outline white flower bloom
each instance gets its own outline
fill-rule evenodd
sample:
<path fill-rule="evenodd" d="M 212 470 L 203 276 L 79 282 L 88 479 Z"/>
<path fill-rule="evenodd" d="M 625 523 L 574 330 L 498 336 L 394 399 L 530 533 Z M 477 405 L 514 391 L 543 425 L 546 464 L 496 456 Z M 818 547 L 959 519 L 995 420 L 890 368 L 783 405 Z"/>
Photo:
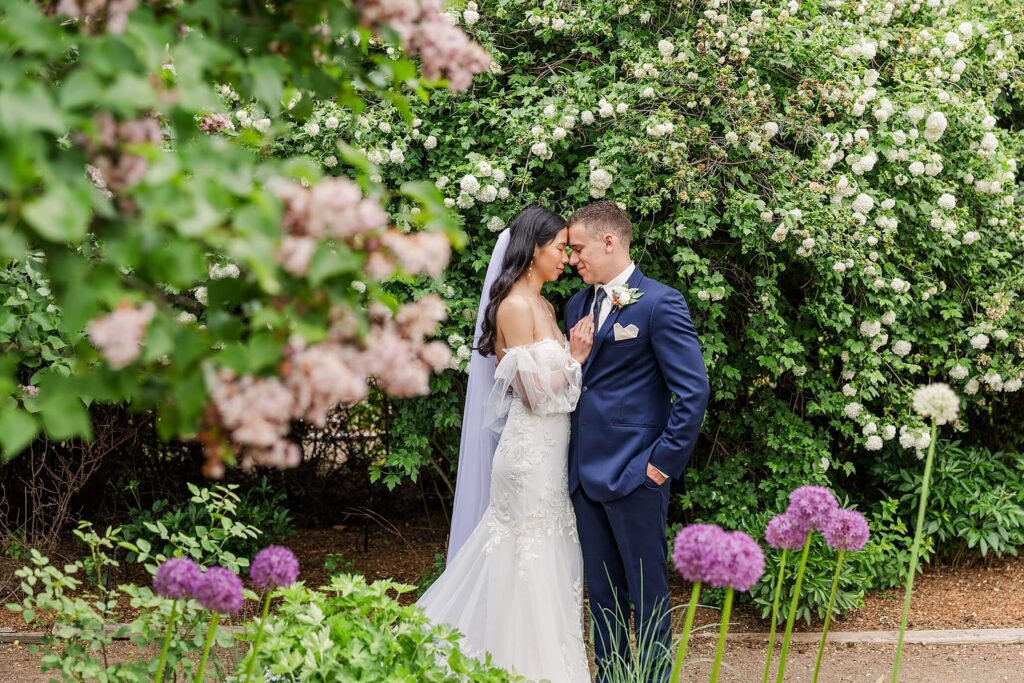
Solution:
<path fill-rule="evenodd" d="M 771 237 L 772 240 L 776 242 L 781 242 L 785 240 L 788 234 L 788 230 L 783 226 L 780 226 L 776 228 Z"/>
<path fill-rule="evenodd" d="M 561 126 L 567 130 L 572 130 L 576 124 L 576 120 L 575 116 L 571 115 L 566 115 L 561 118 L 560 122 Z"/>
<path fill-rule="evenodd" d="M 433 134 L 424 139 L 423 145 L 425 149 L 430 150 L 436 148 L 438 143 L 437 139 Z"/>
<path fill-rule="evenodd" d="M 480 184 L 478 179 L 472 174 L 467 174 L 460 180 L 460 187 L 462 191 L 468 194 L 475 195 L 480 189 Z"/>
<path fill-rule="evenodd" d="M 947 193 L 943 193 L 938 200 L 938 206 L 944 209 L 950 210 L 956 207 L 956 198 L 951 194 Z"/>
<path fill-rule="evenodd" d="M 936 142 L 941 138 L 947 127 L 948 123 L 945 115 L 941 112 L 935 111 L 930 114 L 927 119 L 925 125 L 925 130 L 922 136 L 929 142 Z"/>
<path fill-rule="evenodd" d="M 468 9 L 463 12 L 463 20 L 467 26 L 471 26 L 475 24 L 479 21 L 480 17 L 479 13 L 473 10 Z"/>
<path fill-rule="evenodd" d="M 994 128 L 997 122 L 994 116 L 986 115 L 983 119 L 981 125 L 984 130 L 990 130 Z"/>
<path fill-rule="evenodd" d="M 202 286 L 194 289 L 193 292 L 195 298 L 200 304 L 204 306 L 208 305 L 208 292 L 207 288 Z"/>
<path fill-rule="evenodd" d="M 255 127 L 259 132 L 264 133 L 268 132 L 271 125 L 271 120 L 268 118 L 261 118 L 253 123 L 253 127 Z"/>
<path fill-rule="evenodd" d="M 391 162 L 397 164 L 401 164 L 405 161 L 404 152 L 396 147 L 389 150 L 389 158 Z"/>
<path fill-rule="evenodd" d="M 558 126 L 553 129 L 552 134 L 552 138 L 555 140 L 562 140 L 567 136 L 567 132 L 563 127 Z"/>
<path fill-rule="evenodd" d="M 955 421 L 958 416 L 960 406 L 958 397 L 946 383 L 935 383 L 919 387 L 914 393 L 912 403 L 914 411 L 924 418 L 932 418 L 940 425 Z"/>
<path fill-rule="evenodd" d="M 896 425 L 888 424 L 883 427 L 882 434 L 883 440 L 890 440 L 894 438 L 897 432 Z"/>
<path fill-rule="evenodd" d="M 366 292 L 367 286 L 363 281 L 355 280 L 351 284 L 352 288 L 356 291 L 361 294 Z"/>
<path fill-rule="evenodd" d="M 770 121 L 765 123 L 761 126 L 768 138 L 774 137 L 779 131 L 779 125 L 775 122 Z"/>
<path fill-rule="evenodd" d="M 896 313 L 893 311 L 888 311 L 882 315 L 881 318 L 882 323 L 886 325 L 892 325 L 895 321 L 897 317 Z"/>
<path fill-rule="evenodd" d="M 655 91 L 653 87 L 648 86 L 643 89 L 640 95 L 645 98 L 655 98 Z"/>
<path fill-rule="evenodd" d="M 238 266 L 232 263 L 227 264 L 223 266 L 214 263 L 209 269 L 208 273 L 209 279 L 213 280 L 230 279 L 235 279 L 240 277 L 240 270 Z"/>
<path fill-rule="evenodd" d="M 338 158 L 334 155 L 328 155 L 324 160 L 324 165 L 330 168 L 334 168 L 338 163 Z"/>
<path fill-rule="evenodd" d="M 878 431 L 877 423 L 872 421 L 865 425 L 862 430 L 862 435 L 866 436 L 874 434 Z"/>
<path fill-rule="evenodd" d="M 980 239 L 980 234 L 976 231 L 967 231 L 963 236 L 961 240 L 962 244 L 967 245 L 972 244 Z"/>
<path fill-rule="evenodd" d="M 616 106 L 615 111 L 618 113 L 624 113 L 628 110 L 629 106 L 627 103 L 621 102 Z"/>
<path fill-rule="evenodd" d="M 446 187 L 449 181 L 449 177 L 442 175 L 435 181 L 435 185 L 438 189 L 442 189 Z"/>
<path fill-rule="evenodd" d="M 482 202 L 487 203 L 493 202 L 497 197 L 498 191 L 495 185 L 487 185 L 477 194 L 477 198 Z"/>
<path fill-rule="evenodd" d="M 385 121 L 383 121 L 378 124 L 379 131 L 386 133 L 391 133 L 392 129 L 389 123 Z"/>
<path fill-rule="evenodd" d="M 585 124 L 592 124 L 595 120 L 592 112 L 588 110 L 584 110 L 580 115 L 581 121 Z"/>
<path fill-rule="evenodd" d="M 500 232 L 504 228 L 506 224 L 504 220 L 499 216 L 494 216 L 489 219 L 487 224 L 487 228 L 492 232 Z"/>
<path fill-rule="evenodd" d="M 962 380 L 966 378 L 969 372 L 968 368 L 961 364 L 957 364 L 951 369 L 949 373 L 952 378 L 956 380 Z"/>
<path fill-rule="evenodd" d="M 566 23 L 564 19 L 560 17 L 556 17 L 551 20 L 551 28 L 556 31 L 561 31 L 566 27 Z"/>
<path fill-rule="evenodd" d="M 915 176 L 919 176 L 925 174 L 925 166 L 923 162 L 919 161 L 915 161 L 910 164 L 908 169 L 911 175 Z"/>
<path fill-rule="evenodd" d="M 312 136 L 317 136 L 320 131 L 319 125 L 314 122 L 310 122 L 305 125 L 304 129 L 307 135 Z"/>
<path fill-rule="evenodd" d="M 332 130 L 337 129 L 339 125 L 339 120 L 334 116 L 330 116 L 325 119 L 324 125 L 327 129 Z"/>
<path fill-rule="evenodd" d="M 509 196 L 510 192 L 508 187 L 501 187 L 498 191 L 498 199 L 505 199 Z"/>
<path fill-rule="evenodd" d="M 673 43 L 667 40 L 663 39 L 659 41 L 658 46 L 657 46 L 660 53 L 664 56 L 672 55 L 674 51 L 674 47 Z"/>
<path fill-rule="evenodd" d="M 554 104 L 549 104 L 543 108 L 543 114 L 549 118 L 553 118 L 557 115 L 557 110 Z"/>
<path fill-rule="evenodd" d="M 866 440 L 865 444 L 865 448 L 870 451 L 877 451 L 883 449 L 883 439 L 878 435 L 870 435 Z"/>
<path fill-rule="evenodd" d="M 998 146 L 998 140 L 992 132 L 986 132 L 984 135 L 980 144 L 980 148 L 988 152 L 992 152 L 996 150 Z"/>
<path fill-rule="evenodd" d="M 872 338 L 878 335 L 881 330 L 881 321 L 865 321 L 860 324 L 860 334 L 868 338 Z"/>
<path fill-rule="evenodd" d="M 970 340 L 970 344 L 974 349 L 981 350 L 987 347 L 990 341 L 989 337 L 982 333 L 973 336 Z"/>
<path fill-rule="evenodd" d="M 904 357 L 910 353 L 912 346 L 910 342 L 903 340 L 899 340 L 893 344 L 892 349 L 893 353 L 900 357 Z"/>
<path fill-rule="evenodd" d="M 851 208 L 859 213 L 866 214 L 872 210 L 874 206 L 874 202 L 873 198 L 866 194 L 862 193 L 856 197 L 851 205 Z"/>
<path fill-rule="evenodd" d="M 851 397 L 857 393 L 856 388 L 851 384 L 847 383 L 842 386 L 842 392 L 844 396 Z"/>
<path fill-rule="evenodd" d="M 462 209 L 467 209 L 471 208 L 475 205 L 475 201 L 473 197 L 467 194 L 460 194 L 456 202 L 457 206 Z"/>
<path fill-rule="evenodd" d="M 856 402 L 852 402 L 844 405 L 844 412 L 848 418 L 853 419 L 860 415 L 863 409 L 863 407 L 860 403 Z"/>
<path fill-rule="evenodd" d="M 443 201 L 444 205 L 448 208 L 452 208 L 456 204 L 456 200 L 452 198 L 448 197 L 446 197 Z"/>
<path fill-rule="evenodd" d="M 552 154 L 551 150 L 545 142 L 538 142 L 531 146 L 531 154 L 540 158 L 545 159 L 549 158 Z"/>

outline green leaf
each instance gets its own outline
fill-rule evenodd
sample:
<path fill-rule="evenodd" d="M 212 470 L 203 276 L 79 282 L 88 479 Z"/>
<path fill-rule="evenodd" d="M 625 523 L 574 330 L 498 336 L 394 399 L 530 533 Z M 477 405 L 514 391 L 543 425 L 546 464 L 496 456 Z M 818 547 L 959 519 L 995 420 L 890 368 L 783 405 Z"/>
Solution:
<path fill-rule="evenodd" d="M 80 398 L 75 394 L 66 389 L 48 394 L 45 400 L 41 402 L 40 412 L 45 429 L 49 437 L 55 440 L 65 440 L 77 436 L 91 438 L 91 427 L 88 413 Z"/>
<path fill-rule="evenodd" d="M 38 425 L 31 415 L 18 409 L 7 409 L 0 412 L 0 444 L 3 450 L 0 454 L 0 461 L 5 462 L 21 452 L 34 438 L 38 432 Z"/>
<path fill-rule="evenodd" d="M 23 214 L 26 221 L 42 237 L 53 242 L 80 242 L 85 236 L 91 215 L 88 195 L 80 189 L 75 189 L 62 185 L 54 185 L 40 197 L 26 204 Z"/>

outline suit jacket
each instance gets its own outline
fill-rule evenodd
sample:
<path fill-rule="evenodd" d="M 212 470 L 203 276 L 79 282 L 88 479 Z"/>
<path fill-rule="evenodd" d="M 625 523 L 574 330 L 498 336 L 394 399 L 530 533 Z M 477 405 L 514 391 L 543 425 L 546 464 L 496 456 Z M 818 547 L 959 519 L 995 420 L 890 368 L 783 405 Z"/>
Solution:
<path fill-rule="evenodd" d="M 636 268 L 625 285 L 644 294 L 632 304 L 611 311 L 601 329 L 596 333 L 592 351 L 583 368 L 582 394 L 572 416 L 568 466 L 570 495 L 580 486 L 595 501 L 606 502 L 625 496 L 647 481 L 646 472 L 648 462 L 673 479 L 680 479 L 698 438 L 709 397 L 709 385 L 699 341 L 683 296 L 676 290 L 646 277 Z M 594 288 L 590 287 L 572 296 L 566 307 L 567 331 L 591 310 Z M 637 337 L 615 341 L 614 325 L 638 327 Z"/>

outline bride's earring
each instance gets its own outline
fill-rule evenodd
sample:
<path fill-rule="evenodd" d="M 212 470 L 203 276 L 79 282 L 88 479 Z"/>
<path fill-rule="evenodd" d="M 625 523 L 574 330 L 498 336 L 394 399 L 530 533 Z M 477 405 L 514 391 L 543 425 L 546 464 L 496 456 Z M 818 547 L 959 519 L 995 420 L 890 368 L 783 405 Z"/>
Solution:
<path fill-rule="evenodd" d="M 531 260 L 528 270 L 528 278 L 531 277 L 532 277 L 532 273 L 533 261 Z"/>

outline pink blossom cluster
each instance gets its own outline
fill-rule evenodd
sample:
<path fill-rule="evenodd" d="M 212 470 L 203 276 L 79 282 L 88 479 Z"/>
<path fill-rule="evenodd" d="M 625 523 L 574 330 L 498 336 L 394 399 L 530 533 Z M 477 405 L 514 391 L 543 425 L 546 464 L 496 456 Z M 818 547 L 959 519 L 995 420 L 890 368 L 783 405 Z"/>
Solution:
<path fill-rule="evenodd" d="M 229 117 L 221 113 L 205 114 L 198 124 L 199 129 L 204 132 L 209 134 L 213 134 L 221 132 L 225 130 L 234 130 L 234 125 Z"/>
<path fill-rule="evenodd" d="M 366 266 L 367 274 L 376 279 L 382 279 L 392 274 L 397 267 L 406 273 L 412 275 L 428 275 L 432 277 L 439 277 L 447 266 L 450 258 L 450 241 L 444 233 L 436 232 L 404 233 L 397 230 L 388 230 L 380 236 L 379 247 L 384 248 L 372 252 Z"/>
<path fill-rule="evenodd" d="M 86 169 L 94 183 L 102 190 L 109 190 L 117 193 L 138 183 L 144 177 L 149 165 L 147 158 L 122 149 L 127 146 L 149 145 L 158 146 L 162 144 L 163 139 L 157 119 L 151 116 L 118 122 L 109 112 L 103 112 L 94 117 L 95 135 L 91 137 L 81 132 L 75 137 L 90 157 L 90 163 Z"/>
<path fill-rule="evenodd" d="M 369 311 L 369 333 L 361 341 L 354 333 L 354 316 L 341 314 L 328 340 L 309 346 L 299 338 L 291 339 L 285 350 L 279 378 L 259 378 L 222 369 L 212 379 L 210 403 L 206 412 L 206 422 L 212 429 L 202 436 L 207 455 L 206 474 L 215 477 L 224 472 L 221 462 L 222 434 L 230 441 L 244 468 L 260 465 L 283 468 L 296 466 L 301 459 L 300 446 L 286 438 L 293 420 L 306 420 L 320 427 L 325 425 L 329 411 L 339 404 L 352 404 L 367 398 L 371 378 L 387 394 L 396 398 L 428 394 L 430 373 L 443 371 L 450 362 L 450 349 L 442 342 L 424 340 L 435 334 L 446 313 L 443 301 L 434 294 L 400 307 L 396 315 L 380 303 L 372 304 Z"/>
<path fill-rule="evenodd" d="M 446 76 L 449 89 L 456 91 L 466 90 L 471 84 L 473 76 L 488 69 L 492 61 L 490 55 L 461 30 L 451 24 L 441 11 L 441 0 L 359 0 L 357 4 L 363 23 L 376 32 L 385 24 L 398 34 L 406 51 L 411 55 L 420 55 L 423 75 L 432 81 Z"/>
<path fill-rule="evenodd" d="M 141 344 L 147 328 L 155 312 L 155 308 L 152 303 L 146 302 L 142 306 L 136 307 L 126 304 L 107 314 L 92 320 L 87 327 L 87 332 L 91 342 L 99 351 L 109 366 L 113 369 L 118 370 L 134 362 L 141 354 Z"/>
<path fill-rule="evenodd" d="M 138 5 L 138 0 L 59 0 L 56 9 L 57 13 L 74 19 L 82 21 L 87 30 L 99 30 L 103 28 L 108 32 L 115 35 L 121 35 L 126 28 L 129 16 Z"/>

